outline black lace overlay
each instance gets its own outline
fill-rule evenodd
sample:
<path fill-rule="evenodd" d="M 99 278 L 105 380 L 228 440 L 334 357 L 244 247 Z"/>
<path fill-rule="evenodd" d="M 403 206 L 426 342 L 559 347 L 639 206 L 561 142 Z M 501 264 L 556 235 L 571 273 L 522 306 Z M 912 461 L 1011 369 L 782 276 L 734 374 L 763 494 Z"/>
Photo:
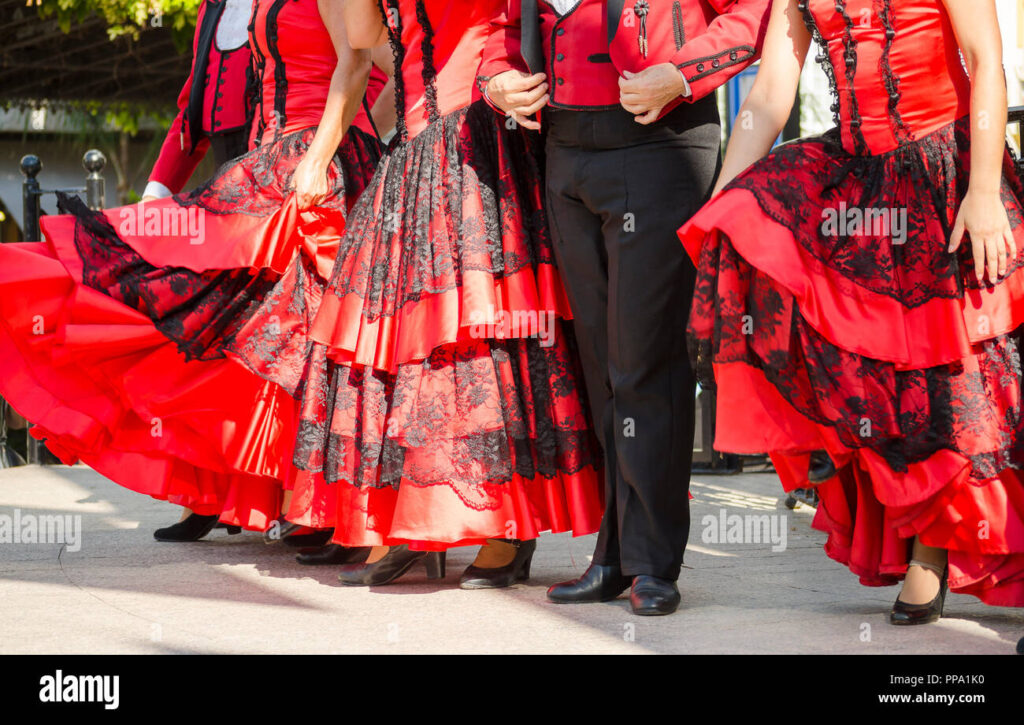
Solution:
<path fill-rule="evenodd" d="M 750 266 L 723 236 L 704 246 L 688 340 L 692 360 L 702 386 L 714 387 L 712 364 L 743 363 L 762 371 L 767 379 L 797 411 L 816 423 L 834 429 L 843 445 L 852 449 L 867 448 L 881 455 L 894 471 L 906 472 L 909 464 L 925 460 L 940 450 L 954 450 L 974 462 L 971 476 L 982 481 L 1007 468 L 1020 468 L 1024 457 L 1024 430 L 1021 426 L 1021 329 L 980 343 L 975 356 L 963 362 L 917 370 L 903 370 L 892 364 L 849 352 L 830 342 L 804 320 L 792 296 L 760 271 Z M 693 323 L 704 326 L 709 315 L 713 317 L 713 335 L 697 335 Z M 729 278 L 726 292 L 712 284 L 712 279 Z"/>
<path fill-rule="evenodd" d="M 363 301 L 363 315 L 371 321 L 394 314 L 403 307 L 431 295 L 462 287 L 462 274 L 470 269 L 485 272 L 497 279 L 540 265 L 555 265 L 541 197 L 542 161 L 539 145 L 518 129 L 508 130 L 500 117 L 481 101 L 442 117 L 407 143 L 395 143 L 379 167 L 368 191 L 352 211 L 345 236 L 341 243 L 328 293 L 341 297 L 356 293 Z"/>
<path fill-rule="evenodd" d="M 61 210 L 76 217 L 75 243 L 84 265 L 84 283 L 147 315 L 161 333 L 173 342 L 188 359 L 216 359 L 238 346 L 235 337 L 255 326 L 276 324 L 275 319 L 268 316 L 266 298 L 289 283 L 291 276 L 308 270 L 309 260 L 294 263 L 284 283 L 275 272 L 251 269 L 215 270 L 199 273 L 183 267 L 157 267 L 149 263 L 121 239 L 105 215 L 90 210 L 76 197 L 61 195 Z M 189 193 L 174 196 L 181 207 L 197 206 L 217 215 L 267 216 L 279 210 L 296 165 L 302 158 L 316 130 L 311 128 L 281 137 L 277 143 L 260 147 L 222 166 L 211 180 Z M 335 209 L 344 215 L 365 187 L 380 156 L 380 145 L 374 138 L 355 128 L 349 130 L 334 160 L 328 177 L 332 190 L 322 208 Z M 227 224 L 219 230 L 229 236 L 234 230 Z M 327 280 L 321 280 L 315 291 L 319 294 Z M 216 243 L 231 244 L 231 238 L 221 238 Z"/>
<path fill-rule="evenodd" d="M 78 197 L 59 194 L 59 210 L 76 217 L 74 243 L 83 263 L 83 283 L 146 315 L 163 335 L 173 342 L 188 360 L 207 360 L 223 358 L 226 346 L 273 286 L 275 275 L 267 271 L 254 275 L 247 269 L 198 273 L 184 268 L 152 266 L 119 238 L 115 229 L 103 214 L 89 210 Z"/>
<path fill-rule="evenodd" d="M 840 273 L 839 285 L 854 285 L 894 299 L 910 309 L 935 298 L 962 298 L 965 289 L 976 289 L 984 283 L 977 282 L 970 244 L 964 244 L 954 256 L 946 251 L 955 216 L 967 190 L 970 147 L 968 117 L 884 154 L 861 156 L 846 153 L 836 128 L 819 137 L 783 145 L 728 184 L 727 189 L 746 189 L 754 195 L 764 214 L 790 231 L 805 250 L 822 265 Z M 846 235 L 825 225 L 825 220 L 841 210 L 892 212 L 888 230 L 882 225 Z M 1005 157 L 1002 196 L 1013 230 L 1019 229 L 1024 218 L 1019 200 L 1024 192 L 1008 151 Z M 893 221 L 905 227 L 903 237 L 895 238 Z M 1022 265 L 1019 257 L 1008 267 L 1007 276 Z"/>
<path fill-rule="evenodd" d="M 303 470 L 322 474 L 327 482 L 344 481 L 358 486 L 443 485 L 452 487 L 468 507 L 481 509 L 494 499 L 481 486 L 508 483 L 515 474 L 529 479 L 575 473 L 600 465 L 600 449 L 587 423 L 588 417 L 581 403 L 585 393 L 575 385 L 579 377 L 571 332 L 566 324 L 557 337 L 567 344 L 547 348 L 530 339 L 451 345 L 438 348 L 425 360 L 402 365 L 394 375 L 370 368 L 338 365 L 328 359 L 323 348 L 317 345 L 310 359 L 310 389 L 318 392 L 305 395 L 294 463 Z"/>
<path fill-rule="evenodd" d="M 175 201 L 183 207 L 198 206 L 210 213 L 224 215 L 240 214 L 261 217 L 269 216 L 279 210 L 286 196 L 291 193 L 294 170 L 304 156 L 316 133 L 315 126 L 281 136 L 273 143 L 259 146 L 219 168 L 211 178 L 191 191 L 174 195 Z M 329 194 L 322 207 L 346 213 L 364 189 L 382 154 L 380 143 L 372 136 L 355 127 L 350 127 L 328 169 Z"/>

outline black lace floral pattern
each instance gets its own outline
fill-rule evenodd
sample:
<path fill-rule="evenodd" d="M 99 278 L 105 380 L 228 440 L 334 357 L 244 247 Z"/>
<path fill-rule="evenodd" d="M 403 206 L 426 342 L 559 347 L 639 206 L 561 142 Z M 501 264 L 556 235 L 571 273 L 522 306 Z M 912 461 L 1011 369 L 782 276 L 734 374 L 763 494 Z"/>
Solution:
<path fill-rule="evenodd" d="M 305 154 L 316 132 L 315 126 L 281 136 L 276 142 L 259 146 L 218 169 L 214 176 L 190 192 L 175 195 L 175 200 L 183 207 L 198 206 L 210 213 L 223 215 L 242 214 L 261 217 L 268 216 L 279 210 L 285 198 L 290 192 L 294 170 Z M 348 212 L 365 188 L 382 155 L 382 149 L 378 139 L 352 126 L 344 137 L 328 170 L 328 196 L 322 204 L 322 208 Z"/>
<path fill-rule="evenodd" d="M 309 390 L 316 393 L 305 395 L 294 463 L 303 470 L 322 474 L 328 482 L 343 481 L 357 486 L 448 485 L 468 507 L 479 509 L 494 500 L 482 487 L 509 482 L 515 474 L 529 480 L 540 476 L 548 478 L 600 467 L 601 450 L 590 428 L 570 326 L 562 322 L 557 344 L 548 348 L 531 339 L 455 344 L 437 348 L 427 359 L 402 365 L 394 375 L 370 368 L 335 364 L 327 358 L 325 348 L 318 345 L 310 357 Z"/>
<path fill-rule="evenodd" d="M 972 477 L 981 481 L 1006 468 L 1020 468 L 1024 458 L 1024 430 L 1021 426 L 1021 357 L 1022 329 L 982 342 L 973 357 L 959 363 L 918 370 L 904 370 L 894 364 L 850 352 L 829 341 L 804 320 L 792 295 L 741 257 L 724 236 L 710 237 L 702 252 L 688 342 L 701 385 L 714 387 L 712 364 L 742 363 L 757 368 L 794 408 L 809 419 L 835 430 L 841 443 L 850 449 L 868 448 L 882 456 L 894 471 L 906 472 L 908 464 L 923 461 L 941 449 L 955 450 L 973 461 Z M 710 337 L 699 330 L 714 329 Z"/>
<path fill-rule="evenodd" d="M 463 273 L 469 270 L 485 271 L 497 280 L 525 269 L 555 264 L 543 208 L 540 183 L 542 164 L 539 145 L 521 130 L 512 130 L 482 101 L 444 116 L 408 142 L 394 144 L 371 182 L 371 189 L 352 210 L 327 293 L 341 297 L 356 293 L 364 302 L 363 314 L 369 321 L 396 314 L 398 310 L 425 297 L 460 287 Z"/>
<path fill-rule="evenodd" d="M 753 194 L 765 215 L 787 228 L 807 252 L 822 265 L 840 273 L 838 284 L 854 285 L 891 298 L 912 309 L 934 298 L 962 298 L 965 289 L 979 288 L 969 243 L 962 246 L 955 257 L 946 251 L 955 217 L 967 189 L 970 152 L 968 117 L 884 154 L 861 156 L 845 152 L 836 129 L 818 137 L 782 145 L 727 185 L 727 189 L 745 189 Z M 824 221 L 842 209 L 894 211 L 905 216 L 905 244 L 881 227 L 881 233 L 836 234 Z M 1001 193 L 1013 230 L 1024 222 L 1024 212 L 1019 201 L 1024 193 L 1010 154 L 1006 152 Z M 1020 256 L 1008 269 L 1008 275 L 1021 266 Z"/>
<path fill-rule="evenodd" d="M 104 215 L 89 210 L 77 197 L 60 195 L 60 210 L 76 216 L 75 243 L 84 267 L 84 283 L 147 315 L 161 333 L 173 341 L 187 359 L 218 359 L 236 345 L 235 337 L 258 322 L 270 325 L 279 324 L 261 313 L 267 306 L 266 299 L 283 286 L 277 275 L 269 270 L 252 271 L 248 269 L 198 272 L 182 267 L 157 267 L 147 262 L 119 237 L 116 230 Z M 174 197 L 183 206 L 196 205 L 214 214 L 270 215 L 279 209 L 296 164 L 301 160 L 316 129 L 308 129 L 282 137 L 278 143 L 258 148 L 222 167 L 212 179 L 192 192 Z M 357 129 L 349 130 L 331 167 L 332 192 L 323 206 L 346 213 L 358 193 L 364 189 L 381 152 L 379 142 Z M 295 262 L 304 272 L 307 262 Z M 216 243 L 229 244 L 231 239 L 219 239 Z"/>
<path fill-rule="evenodd" d="M 58 203 L 60 211 L 76 216 L 75 245 L 83 264 L 83 283 L 150 317 L 157 329 L 175 344 L 187 359 L 211 360 L 223 357 L 226 342 L 232 339 L 246 319 L 251 316 L 274 284 L 274 274 L 268 271 L 252 275 L 248 269 L 200 272 L 179 267 L 154 267 L 120 239 L 115 229 L 104 215 L 89 210 L 79 198 L 61 194 Z"/>

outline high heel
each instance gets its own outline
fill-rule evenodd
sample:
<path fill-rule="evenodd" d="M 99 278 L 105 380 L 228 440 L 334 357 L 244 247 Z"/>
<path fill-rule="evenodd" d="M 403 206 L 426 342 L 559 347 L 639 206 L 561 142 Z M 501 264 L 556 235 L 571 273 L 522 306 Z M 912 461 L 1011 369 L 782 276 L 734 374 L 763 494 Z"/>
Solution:
<path fill-rule="evenodd" d="M 470 565 L 461 576 L 459 586 L 463 589 L 488 589 L 509 587 L 517 582 L 529 580 L 532 559 L 536 549 L 536 539 L 524 541 L 503 539 L 499 540 L 514 545 L 517 550 L 515 556 L 511 562 L 505 566 L 493 568 L 486 568 Z"/>
<path fill-rule="evenodd" d="M 296 557 L 297 562 L 304 565 L 339 565 L 359 563 L 364 563 L 371 550 L 370 547 L 356 547 L 350 548 L 331 543 L 324 546 L 300 549 Z"/>
<path fill-rule="evenodd" d="M 277 519 L 273 520 L 263 535 L 264 543 L 269 544 L 277 543 L 302 528 L 301 524 L 293 523 L 285 519 L 284 515 L 280 515 Z"/>
<path fill-rule="evenodd" d="M 930 602 L 923 604 L 908 604 L 897 598 L 892 608 L 890 616 L 890 623 L 896 625 L 911 625 L 932 623 L 941 618 L 948 586 L 948 566 L 942 567 L 926 562 L 912 559 L 910 566 L 917 565 L 936 572 L 940 575 L 941 580 L 939 592 Z"/>
<path fill-rule="evenodd" d="M 834 477 L 837 473 L 836 465 L 827 452 L 823 450 L 811 452 L 808 473 L 808 480 L 813 486 L 824 482 Z"/>
<path fill-rule="evenodd" d="M 157 541 L 168 542 L 186 542 L 199 540 L 210 533 L 218 524 L 218 515 L 203 516 L 192 513 L 186 518 L 171 526 L 159 529 L 154 532 L 154 537 Z"/>
<path fill-rule="evenodd" d="M 306 547 L 322 547 L 330 544 L 334 531 L 332 527 L 327 529 L 311 529 L 306 533 L 295 533 L 284 538 L 283 543 L 288 546 L 297 548 Z"/>
<path fill-rule="evenodd" d="M 353 586 L 378 586 L 388 584 L 399 578 L 412 568 L 414 564 L 422 560 L 426 569 L 427 578 L 431 580 L 441 579 L 445 577 L 446 552 L 411 551 L 407 545 L 392 546 L 381 559 L 372 563 L 346 565 L 342 567 L 338 579 L 343 584 Z"/>

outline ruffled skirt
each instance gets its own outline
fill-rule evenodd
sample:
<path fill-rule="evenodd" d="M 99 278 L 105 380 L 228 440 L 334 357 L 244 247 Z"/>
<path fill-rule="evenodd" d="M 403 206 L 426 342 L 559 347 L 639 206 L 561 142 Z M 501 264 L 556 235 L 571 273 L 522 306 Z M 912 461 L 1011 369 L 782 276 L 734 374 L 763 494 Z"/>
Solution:
<path fill-rule="evenodd" d="M 968 240 L 955 255 L 947 252 L 949 235 L 967 187 L 970 155 L 967 118 L 886 154 L 854 157 L 843 150 L 837 133 L 784 145 L 740 176 L 680 231 L 680 238 L 699 270 L 689 329 L 690 350 L 703 385 L 718 387 L 715 449 L 739 453 L 770 452 L 787 490 L 806 486 L 809 451 L 826 449 L 839 466 L 839 475 L 817 487 L 821 501 L 813 525 L 829 534 L 825 551 L 871 586 L 894 584 L 906 574 L 912 537 L 949 551 L 949 587 L 995 605 L 1024 606 L 1024 439 L 1021 350 L 1024 315 L 1024 255 L 1011 260 L 1007 274 L 995 284 L 977 282 Z M 1021 184 L 1007 153 L 1001 194 L 1019 247 L 1024 249 Z"/>
<path fill-rule="evenodd" d="M 510 131 L 486 104 L 476 104 L 441 118 L 410 141 L 394 143 L 349 218 L 327 287 L 314 293 L 316 303 L 300 309 L 314 278 L 310 270 L 295 269 L 290 288 L 271 300 L 275 311 L 236 337 L 236 347 L 248 366 L 265 365 L 265 373 L 301 400 L 290 520 L 311 526 L 335 528 L 335 541 L 346 545 L 409 544 L 417 548 L 441 549 L 496 538 L 532 539 L 545 530 L 590 534 L 598 529 L 603 508 L 600 447 L 593 434 L 572 335 L 568 302 L 556 271 L 543 209 L 540 151 L 523 131 Z M 279 351 L 285 339 L 296 341 L 290 355 L 266 355 L 266 346 Z M 300 343 L 308 336 L 317 342 L 307 352 Z"/>
<path fill-rule="evenodd" d="M 288 190 L 292 175 L 316 129 L 306 129 L 282 137 L 222 166 L 211 180 L 190 194 L 94 213 L 73 197 L 60 200 L 64 215 L 42 219 L 46 242 L 0 245 L 0 393 L 34 425 L 32 432 L 65 462 L 82 461 L 124 486 L 259 531 L 280 513 L 283 483 L 289 479 L 299 403 L 277 384 L 243 366 L 233 351 L 236 337 L 263 312 L 265 303 L 298 268 L 309 269 L 326 283 L 348 211 L 371 176 L 382 152 L 377 141 L 354 128 L 345 138 L 330 170 L 331 193 L 320 207 L 299 213 Z"/>

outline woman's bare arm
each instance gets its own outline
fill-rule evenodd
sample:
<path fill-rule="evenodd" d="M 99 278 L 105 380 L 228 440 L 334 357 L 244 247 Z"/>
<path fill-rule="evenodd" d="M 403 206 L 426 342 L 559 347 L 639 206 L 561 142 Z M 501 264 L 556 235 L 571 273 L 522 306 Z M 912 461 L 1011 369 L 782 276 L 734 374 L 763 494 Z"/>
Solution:
<path fill-rule="evenodd" d="M 337 57 L 337 60 L 323 114 L 312 142 L 294 174 L 293 183 L 300 210 L 321 203 L 328 193 L 327 170 L 345 134 L 360 109 L 371 65 L 370 51 L 353 49 L 348 43 L 345 22 L 337 0 L 318 0 L 321 17 L 331 36 Z"/>
<path fill-rule="evenodd" d="M 943 0 L 948 12 L 971 79 L 971 163 L 969 188 L 958 214 L 949 249 L 952 253 L 960 246 L 966 232 L 970 237 L 977 276 L 980 282 L 987 270 L 990 282 L 1007 271 L 1008 260 L 1016 257 L 1016 245 L 1000 195 L 1007 115 L 1007 102 L 1005 78 L 1002 66 L 1002 45 L 994 0 Z"/>
<path fill-rule="evenodd" d="M 723 168 L 713 193 L 716 193 L 745 169 L 768 153 L 789 118 L 799 85 L 800 74 L 811 42 L 810 34 L 805 25 L 797 0 L 774 0 L 759 68 L 752 88 L 738 114 L 730 136 Z"/>

